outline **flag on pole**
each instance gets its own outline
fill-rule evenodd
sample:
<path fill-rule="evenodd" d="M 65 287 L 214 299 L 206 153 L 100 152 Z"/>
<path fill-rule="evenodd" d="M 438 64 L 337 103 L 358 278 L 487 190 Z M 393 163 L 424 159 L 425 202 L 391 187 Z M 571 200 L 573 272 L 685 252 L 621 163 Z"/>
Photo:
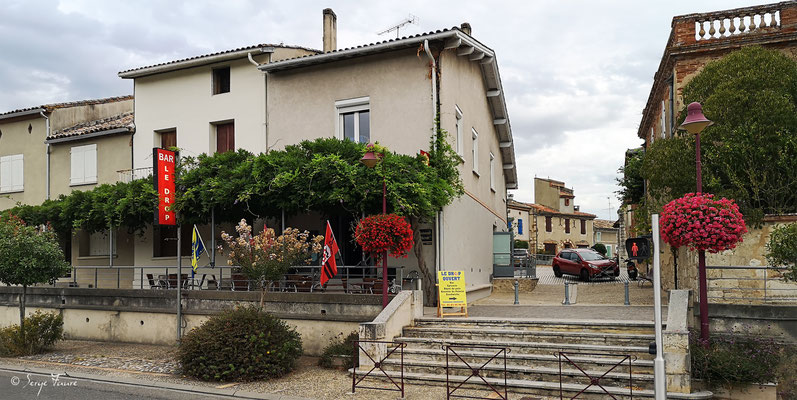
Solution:
<path fill-rule="evenodd" d="M 193 228 L 192 241 L 192 257 L 191 261 L 192 267 L 192 273 L 195 273 L 198 267 L 198 260 L 202 253 L 205 252 L 205 247 L 197 227 L 195 224 Z"/>
<path fill-rule="evenodd" d="M 333 233 L 330 225 L 328 220 L 322 258 L 322 269 L 320 281 L 323 286 L 326 282 L 337 274 L 337 268 L 335 255 L 337 254 L 339 250 Z"/>

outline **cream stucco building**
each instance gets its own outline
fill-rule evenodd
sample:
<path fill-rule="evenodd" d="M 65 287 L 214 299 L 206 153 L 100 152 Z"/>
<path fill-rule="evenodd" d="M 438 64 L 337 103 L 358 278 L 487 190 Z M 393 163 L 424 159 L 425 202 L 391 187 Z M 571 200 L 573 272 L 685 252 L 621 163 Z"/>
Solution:
<path fill-rule="evenodd" d="M 347 49 L 336 49 L 335 14 L 325 9 L 324 51 L 292 46 L 258 45 L 120 72 L 120 77 L 134 80 L 136 128 L 133 144 L 134 175 L 148 174 L 153 147 L 163 146 L 166 140 L 187 155 L 239 149 L 258 153 L 325 136 L 364 142 L 377 142 L 399 153 L 412 154 L 429 150 L 438 114 L 441 128 L 449 131 L 451 143 L 464 160 L 459 167 L 466 194 L 441 211 L 426 228 L 432 231 L 431 245 L 425 247 L 425 263 L 439 269 L 466 270 L 468 285 L 475 296 L 488 293 L 493 261 L 493 232 L 507 230 L 506 190 L 518 186 L 511 130 L 495 53 L 470 35 L 470 25 Z M 138 266 L 175 265 L 174 257 L 155 255 L 158 238 L 151 231 L 136 240 L 134 263 Z M 286 216 L 287 224 L 320 231 L 323 227 L 318 216 Z M 405 266 L 405 275 L 417 264 L 410 256 L 410 260 L 390 260 L 391 267 Z M 201 227 L 204 236 L 209 237 L 209 227 Z"/>

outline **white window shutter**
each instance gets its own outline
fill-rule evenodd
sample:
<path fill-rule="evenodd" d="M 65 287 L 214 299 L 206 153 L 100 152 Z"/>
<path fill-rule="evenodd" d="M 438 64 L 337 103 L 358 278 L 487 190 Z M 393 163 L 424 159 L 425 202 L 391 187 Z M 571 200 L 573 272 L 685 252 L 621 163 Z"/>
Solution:
<path fill-rule="evenodd" d="M 71 173 L 70 184 L 74 185 L 83 183 L 85 174 L 84 173 L 85 168 L 83 147 L 71 147 Z"/>
<path fill-rule="evenodd" d="M 11 191 L 12 179 L 11 163 L 11 159 L 10 155 L 5 157 L 0 157 L 0 192 L 4 192 Z"/>
<path fill-rule="evenodd" d="M 22 154 L 18 155 L 12 156 L 12 168 L 11 168 L 13 176 L 12 190 L 16 191 L 20 191 L 24 190 L 24 159 Z"/>
<path fill-rule="evenodd" d="M 97 183 L 97 151 L 96 144 L 92 144 L 94 145 L 85 146 L 84 155 L 84 183 Z"/>

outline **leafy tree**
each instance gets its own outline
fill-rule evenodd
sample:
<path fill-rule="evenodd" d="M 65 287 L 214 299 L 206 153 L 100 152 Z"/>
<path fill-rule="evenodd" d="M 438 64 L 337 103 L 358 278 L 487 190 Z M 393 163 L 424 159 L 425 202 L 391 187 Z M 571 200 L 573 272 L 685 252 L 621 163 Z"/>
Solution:
<path fill-rule="evenodd" d="M 684 105 L 695 101 L 702 102 L 704 114 L 716 123 L 701 134 L 701 149 L 703 165 L 703 191 L 734 199 L 740 206 L 745 218 L 756 224 L 767 213 L 791 213 L 797 211 L 797 180 L 790 178 L 797 175 L 797 63 L 780 51 L 751 46 L 731 53 L 719 60 L 710 63 L 686 85 L 683 92 Z M 670 139 L 657 141 L 648 148 L 643 165 L 643 176 L 648 179 L 651 196 L 663 202 L 695 190 L 694 139 L 690 134 Z M 681 110 L 680 121 L 687 115 Z"/>
<path fill-rule="evenodd" d="M 768 263 L 772 266 L 784 266 L 790 269 L 783 276 L 790 280 L 797 280 L 797 223 L 791 223 L 791 224 L 779 226 L 774 228 L 766 245 L 766 258 Z"/>
<path fill-rule="evenodd" d="M 597 243 L 591 248 L 594 250 L 601 254 L 601 255 L 606 256 L 607 252 L 607 249 L 605 245 L 601 243 Z"/>
<path fill-rule="evenodd" d="M 23 344 L 25 340 L 25 303 L 27 287 L 32 285 L 44 283 L 52 283 L 58 278 L 68 272 L 70 267 L 65 258 L 54 233 L 49 229 L 27 225 L 17 217 L 12 216 L 0 219 L 0 282 L 12 285 L 22 285 L 22 292 L 19 303 L 20 311 L 20 330 Z"/>
<path fill-rule="evenodd" d="M 641 149 L 637 149 L 629 150 L 626 155 L 625 165 L 617 171 L 621 174 L 621 178 L 616 178 L 617 182 L 621 189 L 617 192 L 622 203 L 625 204 L 635 204 L 640 202 L 644 196 L 644 179 L 642 175 L 642 168 L 645 152 Z"/>

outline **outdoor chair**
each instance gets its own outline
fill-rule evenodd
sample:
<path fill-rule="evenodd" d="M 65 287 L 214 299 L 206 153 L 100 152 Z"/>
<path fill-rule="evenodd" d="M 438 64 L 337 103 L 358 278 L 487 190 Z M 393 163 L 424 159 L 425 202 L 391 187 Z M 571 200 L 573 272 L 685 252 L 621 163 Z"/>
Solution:
<path fill-rule="evenodd" d="M 239 274 L 232 274 L 232 289 L 235 291 L 249 291 L 249 282 L 245 275 Z"/>
<path fill-rule="evenodd" d="M 218 282 L 215 276 L 216 275 L 211 275 L 211 279 L 208 279 L 207 281 L 207 285 L 206 289 L 210 290 L 214 290 L 218 289 Z M 201 290 L 201 286 L 200 284 L 200 288 Z"/>
<path fill-rule="evenodd" d="M 168 277 L 168 288 L 172 289 L 173 288 L 177 288 L 177 274 L 169 274 Z M 189 283 L 188 278 L 188 274 L 181 274 L 181 279 L 182 289 L 188 289 Z"/>
<path fill-rule="evenodd" d="M 156 281 L 153 276 L 153 274 L 146 274 L 149 284 L 151 289 L 164 289 L 163 281 L 159 279 Z"/>

